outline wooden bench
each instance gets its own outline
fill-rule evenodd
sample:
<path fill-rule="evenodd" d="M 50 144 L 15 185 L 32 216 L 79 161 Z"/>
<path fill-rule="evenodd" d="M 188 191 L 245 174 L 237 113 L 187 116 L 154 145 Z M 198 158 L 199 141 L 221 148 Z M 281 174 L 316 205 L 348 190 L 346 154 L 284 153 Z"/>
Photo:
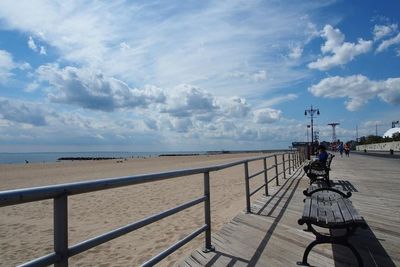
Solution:
<path fill-rule="evenodd" d="M 329 154 L 325 165 L 322 164 L 318 161 L 310 161 L 310 163 L 304 169 L 306 173 L 306 174 L 310 179 L 310 185 L 315 182 L 319 180 L 319 176 L 329 187 L 330 183 L 330 180 L 329 175 L 331 168 L 330 168 L 332 161 L 335 156 L 336 155 L 330 154 Z"/>
<path fill-rule="evenodd" d="M 348 242 L 348 238 L 354 234 L 356 229 L 360 226 L 364 228 L 367 226 L 365 220 L 358 213 L 349 199 L 352 194 L 349 192 L 345 193 L 337 189 L 329 187 L 323 187 L 311 186 L 303 192 L 306 196 L 303 214 L 301 219 L 297 220 L 300 225 L 307 224 L 307 231 L 311 232 L 315 235 L 316 239 L 308 245 L 303 255 L 302 261 L 297 263 L 299 265 L 310 266 L 307 261 L 308 256 L 313 247 L 319 244 L 325 243 L 338 244 L 348 247 L 353 253 L 357 259 L 359 266 L 363 266 L 362 258 L 353 245 Z M 329 229 L 329 234 L 321 233 L 316 230 L 312 225 Z M 332 229 L 346 229 L 345 233 L 341 235 L 332 235 Z"/>

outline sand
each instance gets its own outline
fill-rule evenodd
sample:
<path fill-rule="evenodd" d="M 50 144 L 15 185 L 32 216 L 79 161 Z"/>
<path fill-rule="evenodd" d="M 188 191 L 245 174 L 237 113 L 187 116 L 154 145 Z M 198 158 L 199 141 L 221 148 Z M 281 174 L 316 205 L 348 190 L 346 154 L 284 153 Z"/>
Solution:
<path fill-rule="evenodd" d="M 203 195 L 203 175 L 195 175 L 162 181 L 72 196 L 68 198 L 69 224 L 69 246 L 75 244 L 173 207 Z M 261 154 L 225 154 L 221 155 L 173 157 L 137 158 L 125 160 L 121 163 L 116 160 L 60 162 L 54 163 L 20 164 L 0 164 L 0 190 L 4 190 L 124 176 L 214 165 L 263 155 Z M 137 266 L 159 253 L 204 224 L 204 210 L 203 203 L 189 209 L 70 258 L 70 266 Z M 53 204 L 51 200 L 37 202 L 0 208 L 0 266 L 14 266 L 51 252 L 53 248 Z M 237 214 L 245 209 L 244 169 L 242 165 L 211 173 L 211 187 L 212 229 L 217 231 Z M 158 266 L 172 266 L 195 249 L 205 244 L 203 234 L 162 261 Z M 260 171 L 262 167 L 262 161 L 250 164 L 251 174 Z M 253 188 L 262 183 L 263 175 L 251 180 Z M 272 164 L 272 158 L 268 161 Z"/>

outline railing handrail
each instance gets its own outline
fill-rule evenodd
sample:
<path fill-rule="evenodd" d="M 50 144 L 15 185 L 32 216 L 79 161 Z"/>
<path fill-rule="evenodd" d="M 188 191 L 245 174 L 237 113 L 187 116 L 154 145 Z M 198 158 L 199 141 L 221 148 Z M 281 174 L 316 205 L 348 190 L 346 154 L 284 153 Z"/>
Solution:
<path fill-rule="evenodd" d="M 267 156 L 257 157 L 216 165 L 213 165 L 205 167 L 194 168 L 178 170 L 163 172 L 110 178 L 101 179 L 70 183 L 18 189 L 0 191 L 0 207 L 48 199 L 52 199 L 64 194 L 73 195 L 98 191 L 103 190 L 156 181 L 160 180 L 169 179 L 198 174 L 217 171 L 245 163 L 273 157 L 275 155 L 271 155 Z"/>

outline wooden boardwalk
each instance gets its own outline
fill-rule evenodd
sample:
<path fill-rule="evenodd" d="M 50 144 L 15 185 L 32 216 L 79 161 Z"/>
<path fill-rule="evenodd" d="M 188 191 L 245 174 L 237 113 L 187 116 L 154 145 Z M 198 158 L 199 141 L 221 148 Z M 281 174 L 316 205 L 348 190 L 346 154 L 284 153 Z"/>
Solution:
<path fill-rule="evenodd" d="M 301 216 L 304 204 L 302 191 L 308 186 L 308 179 L 300 168 L 288 179 L 281 181 L 281 186 L 272 188 L 270 196 L 262 196 L 257 201 L 253 201 L 251 214 L 240 213 L 229 223 L 224 226 L 220 232 L 213 234 L 212 242 L 215 247 L 215 252 L 203 253 L 201 247 L 181 262 L 177 266 L 297 266 L 296 262 L 301 261 L 303 253 L 307 245 L 315 239 L 313 234 L 303 231 L 306 227 L 298 225 L 297 221 Z M 351 155 L 347 158 L 336 155 L 332 163 L 331 179 L 335 181 L 337 187 L 351 191 L 353 195 L 351 199 L 353 204 L 366 221 L 369 227 L 365 229 L 359 229 L 350 241 L 360 253 L 364 261 L 365 266 L 400 266 L 400 159 L 391 159 L 357 155 Z M 340 245 L 323 244 L 315 246 L 309 256 L 309 263 L 315 266 L 356 266 L 357 262 L 349 249 Z"/>

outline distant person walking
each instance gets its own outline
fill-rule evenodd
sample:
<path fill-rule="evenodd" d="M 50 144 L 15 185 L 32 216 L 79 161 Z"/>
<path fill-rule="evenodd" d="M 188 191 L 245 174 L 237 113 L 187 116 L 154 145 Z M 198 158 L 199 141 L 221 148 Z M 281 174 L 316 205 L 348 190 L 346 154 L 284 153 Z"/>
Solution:
<path fill-rule="evenodd" d="M 338 147 L 341 157 L 343 157 L 343 153 L 344 149 L 343 142 L 340 142 L 339 145 L 339 147 Z"/>
<path fill-rule="evenodd" d="M 345 154 L 348 158 L 349 157 L 350 149 L 349 145 L 346 143 L 344 147 Z"/>

